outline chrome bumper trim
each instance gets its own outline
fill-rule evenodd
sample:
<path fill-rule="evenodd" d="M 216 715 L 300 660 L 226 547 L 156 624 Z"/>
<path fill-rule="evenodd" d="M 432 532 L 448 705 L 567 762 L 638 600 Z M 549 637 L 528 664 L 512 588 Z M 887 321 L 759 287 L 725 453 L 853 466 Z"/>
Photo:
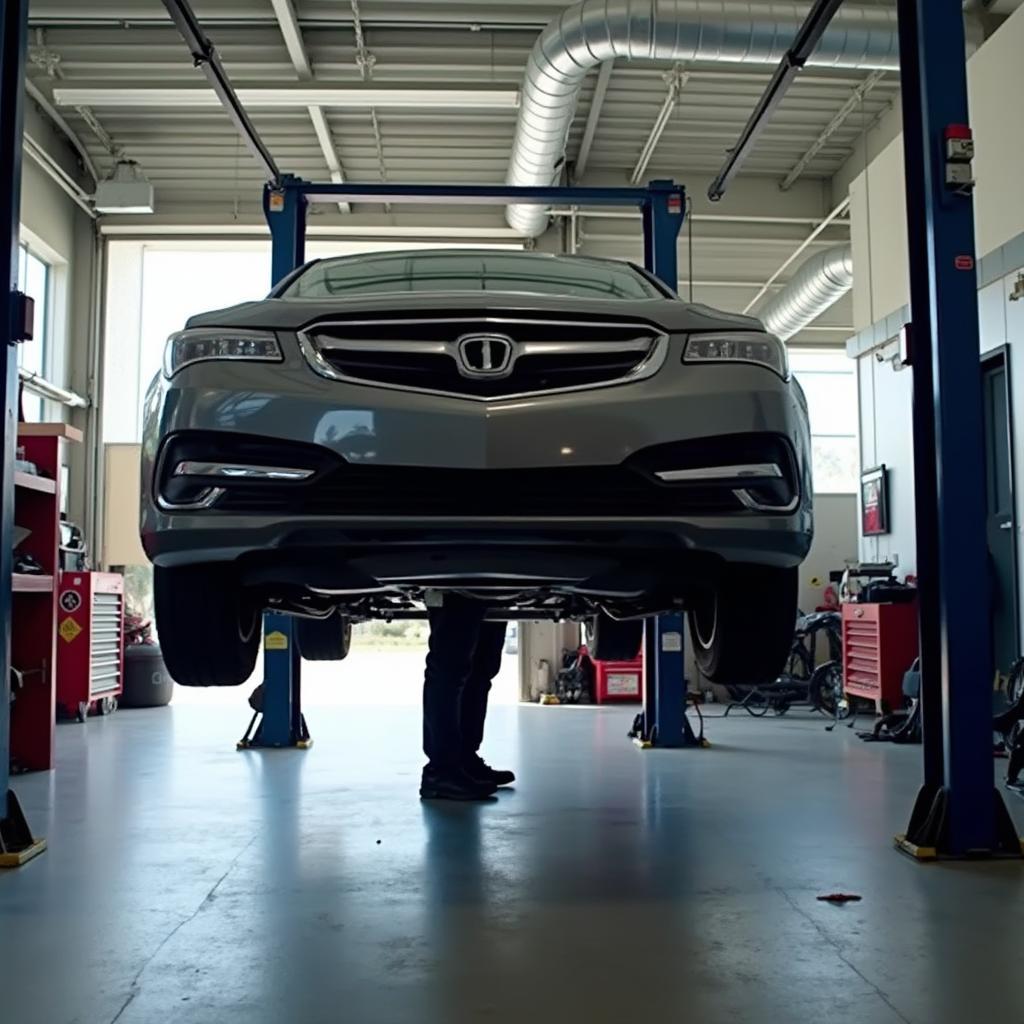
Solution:
<path fill-rule="evenodd" d="M 654 474 L 664 482 L 700 482 L 748 478 L 769 479 L 783 479 L 783 470 L 776 464 L 747 464 L 742 465 L 704 467 L 659 471 Z"/>
<path fill-rule="evenodd" d="M 244 479 L 260 479 L 293 481 L 304 480 L 314 475 L 315 470 L 302 468 L 225 463 L 190 460 L 179 462 L 173 472 L 173 476 L 214 476 Z"/>

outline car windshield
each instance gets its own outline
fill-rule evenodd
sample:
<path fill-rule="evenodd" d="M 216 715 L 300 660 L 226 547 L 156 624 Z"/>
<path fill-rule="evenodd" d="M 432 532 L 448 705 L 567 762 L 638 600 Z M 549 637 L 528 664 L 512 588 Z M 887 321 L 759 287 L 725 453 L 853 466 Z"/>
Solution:
<path fill-rule="evenodd" d="M 629 264 L 610 260 L 559 257 L 540 254 L 509 252 L 442 252 L 390 253 L 320 260 L 291 281 L 278 297 L 288 299 L 337 298 L 381 293 L 475 291 L 639 300 L 667 297 L 665 293 Z"/>

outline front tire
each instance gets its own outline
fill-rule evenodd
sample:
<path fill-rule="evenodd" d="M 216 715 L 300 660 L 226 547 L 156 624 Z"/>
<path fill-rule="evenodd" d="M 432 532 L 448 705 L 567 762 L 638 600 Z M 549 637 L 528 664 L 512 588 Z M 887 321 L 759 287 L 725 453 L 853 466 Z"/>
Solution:
<path fill-rule="evenodd" d="M 351 621 L 336 611 L 326 618 L 321 619 L 307 618 L 297 618 L 296 623 L 296 634 L 299 651 L 302 658 L 308 661 L 339 661 L 344 659 L 349 652 L 351 641 Z"/>
<path fill-rule="evenodd" d="M 260 643 L 260 609 L 246 595 L 227 566 L 212 563 L 190 566 L 154 567 L 155 618 L 164 662 L 171 677 L 180 685 L 197 687 L 241 685 L 253 674 Z"/>
<path fill-rule="evenodd" d="M 688 617 L 696 662 L 702 674 L 714 684 L 750 686 L 773 682 L 784 669 L 792 645 L 797 614 L 798 569 L 745 565 L 731 565 L 726 567 L 716 589 L 705 593 L 694 602 Z"/>

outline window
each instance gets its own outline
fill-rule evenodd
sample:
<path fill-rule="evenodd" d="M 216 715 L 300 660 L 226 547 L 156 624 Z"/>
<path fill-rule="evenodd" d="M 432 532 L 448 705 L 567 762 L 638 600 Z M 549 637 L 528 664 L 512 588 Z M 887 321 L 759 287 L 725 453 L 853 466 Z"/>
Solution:
<path fill-rule="evenodd" d="M 632 266 L 618 261 L 524 253 L 477 251 L 442 251 L 422 253 L 401 252 L 324 260 L 310 267 L 287 286 L 280 297 L 288 299 L 347 297 L 352 295 L 401 292 L 476 291 L 561 295 L 597 299 L 653 299 L 666 297 L 666 293 Z"/>
<path fill-rule="evenodd" d="M 28 245 L 22 243 L 19 248 L 18 288 L 35 301 L 34 329 L 35 339 L 18 345 L 18 367 L 45 377 L 49 345 L 50 311 L 50 266 L 28 249 Z M 43 418 L 44 403 L 42 398 L 26 390 L 23 395 L 23 408 L 26 420 L 39 421 Z"/>
<path fill-rule="evenodd" d="M 814 484 L 817 493 L 856 493 L 859 479 L 858 406 L 856 363 L 842 350 L 813 350 L 791 349 L 789 354 L 791 367 L 807 398 L 812 437 Z"/>

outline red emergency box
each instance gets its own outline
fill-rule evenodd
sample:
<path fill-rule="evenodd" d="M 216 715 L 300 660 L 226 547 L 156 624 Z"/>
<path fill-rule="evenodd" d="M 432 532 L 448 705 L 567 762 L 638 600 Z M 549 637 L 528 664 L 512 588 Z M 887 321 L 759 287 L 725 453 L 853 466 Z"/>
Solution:
<path fill-rule="evenodd" d="M 595 703 L 600 704 L 611 702 L 639 702 L 642 698 L 643 688 L 643 660 L 641 656 L 634 660 L 628 661 L 593 661 L 596 671 L 595 692 Z"/>
<path fill-rule="evenodd" d="M 121 574 L 65 571 L 60 573 L 57 603 L 57 670 L 56 701 L 60 714 L 84 721 L 92 710 L 107 713 L 116 707 L 116 700 L 123 690 L 123 648 L 124 580 Z"/>

